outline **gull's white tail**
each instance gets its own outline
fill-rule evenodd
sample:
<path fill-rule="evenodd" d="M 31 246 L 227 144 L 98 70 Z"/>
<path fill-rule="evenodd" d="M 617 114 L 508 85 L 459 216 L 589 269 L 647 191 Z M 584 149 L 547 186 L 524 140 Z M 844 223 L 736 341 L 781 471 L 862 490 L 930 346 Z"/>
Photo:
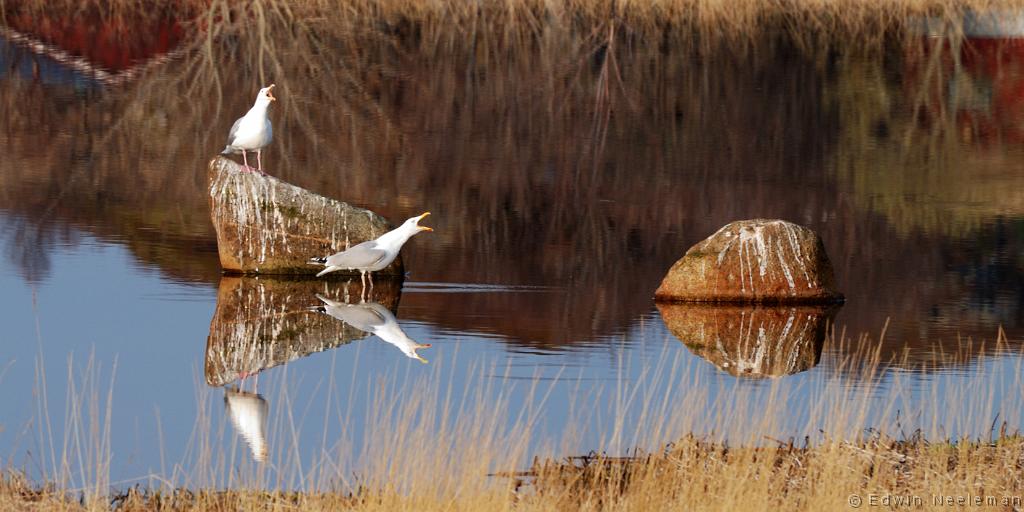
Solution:
<path fill-rule="evenodd" d="M 329 266 L 323 270 L 316 275 L 316 277 L 320 277 L 328 273 L 340 270 L 343 268 L 334 266 Z"/>
<path fill-rule="evenodd" d="M 331 300 L 320 294 L 316 294 L 316 297 L 320 300 L 325 304 L 329 306 L 335 307 L 347 305 L 341 302 Z"/>

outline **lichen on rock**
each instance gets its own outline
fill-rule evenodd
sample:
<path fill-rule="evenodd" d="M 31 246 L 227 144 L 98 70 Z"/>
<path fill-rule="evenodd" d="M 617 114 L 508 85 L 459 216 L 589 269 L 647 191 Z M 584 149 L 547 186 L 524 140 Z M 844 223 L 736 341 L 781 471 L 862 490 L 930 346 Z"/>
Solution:
<path fill-rule="evenodd" d="M 656 299 L 660 301 L 745 303 L 797 303 L 838 302 L 843 300 L 843 295 L 836 290 L 834 273 L 821 240 L 811 229 L 781 220 L 755 219 L 732 222 L 689 249 L 685 255 L 672 266 L 656 292 Z"/>

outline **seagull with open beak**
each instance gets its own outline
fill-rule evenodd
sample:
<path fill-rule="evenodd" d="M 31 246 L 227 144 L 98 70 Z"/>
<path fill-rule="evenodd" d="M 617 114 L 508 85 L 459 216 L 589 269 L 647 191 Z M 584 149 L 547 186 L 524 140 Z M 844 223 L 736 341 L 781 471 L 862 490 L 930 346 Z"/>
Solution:
<path fill-rule="evenodd" d="M 272 142 L 273 135 L 272 126 L 268 116 L 269 105 L 277 99 L 271 94 L 276 85 L 272 84 L 259 90 L 254 105 L 244 116 L 235 121 L 230 130 L 226 146 L 221 155 L 243 153 L 244 170 L 253 171 L 247 162 L 247 151 L 256 151 L 257 157 L 258 171 L 263 175 L 261 160 L 261 150 Z"/>
<path fill-rule="evenodd" d="M 312 258 L 308 263 L 323 265 L 327 267 L 316 275 L 317 277 L 340 270 L 358 270 L 361 274 L 361 278 L 364 288 L 366 284 L 366 275 L 384 268 L 391 264 L 398 255 L 403 245 L 413 236 L 424 231 L 434 231 L 430 227 L 418 225 L 420 221 L 431 213 L 427 212 L 409 219 L 401 225 L 375 239 L 358 244 L 344 251 L 325 257 Z M 372 289 L 372 273 L 370 279 L 370 285 Z"/>
<path fill-rule="evenodd" d="M 418 343 L 408 337 L 400 327 L 394 314 L 381 304 L 374 302 L 362 302 L 358 304 L 349 304 L 331 300 L 317 293 L 317 296 L 324 305 L 312 309 L 326 314 L 344 322 L 348 325 L 357 329 L 377 336 L 383 341 L 396 347 L 406 356 L 425 364 L 427 360 L 416 352 L 420 349 L 431 348 L 432 344 L 424 344 Z"/>

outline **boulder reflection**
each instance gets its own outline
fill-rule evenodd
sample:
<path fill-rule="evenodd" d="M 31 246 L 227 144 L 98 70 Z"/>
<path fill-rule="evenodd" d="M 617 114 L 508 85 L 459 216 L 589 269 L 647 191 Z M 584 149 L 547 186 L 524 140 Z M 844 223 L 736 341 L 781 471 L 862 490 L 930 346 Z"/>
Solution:
<path fill-rule="evenodd" d="M 257 391 L 260 371 L 315 353 L 337 347 L 368 336 L 368 330 L 376 333 L 386 340 L 398 326 L 389 327 L 387 321 L 376 330 L 364 328 L 366 322 L 340 322 L 319 313 L 323 308 L 310 306 L 316 295 L 325 294 L 346 298 L 359 296 L 364 292 L 358 281 L 344 280 L 285 279 L 244 276 L 223 276 L 220 282 L 216 308 L 210 328 L 205 357 L 205 377 L 210 386 L 225 386 L 224 408 L 235 430 L 247 443 L 255 461 L 262 462 L 267 458 L 268 446 L 265 429 L 269 408 L 267 400 Z M 402 281 L 378 277 L 372 293 L 375 314 L 395 319 L 389 308 L 397 308 Z M 252 391 L 243 391 L 240 386 L 251 381 Z M 387 331 L 381 336 L 380 329 Z"/>
<path fill-rule="evenodd" d="M 256 277 L 234 277 L 226 276 L 221 279 L 216 307 L 207 343 L 205 362 L 205 374 L 207 383 L 212 386 L 221 386 L 302 357 L 343 345 L 368 336 L 366 331 L 334 320 L 318 313 L 310 307 L 317 293 L 338 297 L 358 297 L 362 290 L 358 282 L 329 280 L 297 279 L 280 279 Z M 397 308 L 400 292 L 401 281 L 378 278 L 372 295 L 385 310 Z"/>
<path fill-rule="evenodd" d="M 683 304 L 657 303 L 659 312 L 670 331 L 694 353 L 734 376 L 753 377 L 771 377 L 789 375 L 808 370 L 818 364 L 824 342 L 826 326 L 834 319 L 838 306 L 774 306 Z"/>

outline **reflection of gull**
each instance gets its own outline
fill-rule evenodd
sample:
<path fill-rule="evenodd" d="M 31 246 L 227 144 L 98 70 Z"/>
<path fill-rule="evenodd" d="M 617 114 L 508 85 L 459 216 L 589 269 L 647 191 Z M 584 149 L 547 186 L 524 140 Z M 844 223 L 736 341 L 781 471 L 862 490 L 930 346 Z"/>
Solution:
<path fill-rule="evenodd" d="M 257 154 L 258 169 L 262 174 L 261 155 L 261 150 L 271 142 L 273 136 L 271 123 L 268 117 L 268 108 L 271 102 L 276 100 L 272 94 L 272 90 L 276 85 L 272 84 L 260 90 L 253 106 L 244 116 L 235 121 L 230 130 L 226 146 L 221 154 L 231 154 L 241 152 L 243 157 L 245 171 L 252 171 L 247 162 L 247 151 L 255 150 Z"/>
<path fill-rule="evenodd" d="M 230 416 L 233 425 L 236 430 L 247 442 L 256 461 L 264 461 L 267 455 L 267 449 L 264 425 L 268 411 L 267 401 L 259 394 L 230 389 L 226 389 L 225 406 Z"/>
<path fill-rule="evenodd" d="M 312 258 L 308 263 L 324 265 L 325 269 L 317 274 L 317 278 L 328 273 L 340 270 L 359 270 L 365 287 L 366 273 L 381 270 L 390 264 L 397 256 L 402 247 L 410 237 L 422 231 L 432 231 L 432 228 L 418 225 L 419 221 L 430 213 L 426 212 L 416 217 L 410 218 L 397 228 L 388 232 L 374 240 L 367 241 L 354 246 L 346 250 L 327 257 Z"/>
<path fill-rule="evenodd" d="M 417 354 L 416 349 L 431 348 L 432 344 L 419 344 L 412 340 L 401 330 L 394 315 L 387 308 L 376 302 L 366 302 L 358 304 L 349 304 L 333 301 L 318 294 L 316 295 L 326 306 L 317 309 L 355 328 L 375 335 L 384 341 L 397 347 L 407 356 L 418 360 L 423 363 L 429 362 Z"/>

